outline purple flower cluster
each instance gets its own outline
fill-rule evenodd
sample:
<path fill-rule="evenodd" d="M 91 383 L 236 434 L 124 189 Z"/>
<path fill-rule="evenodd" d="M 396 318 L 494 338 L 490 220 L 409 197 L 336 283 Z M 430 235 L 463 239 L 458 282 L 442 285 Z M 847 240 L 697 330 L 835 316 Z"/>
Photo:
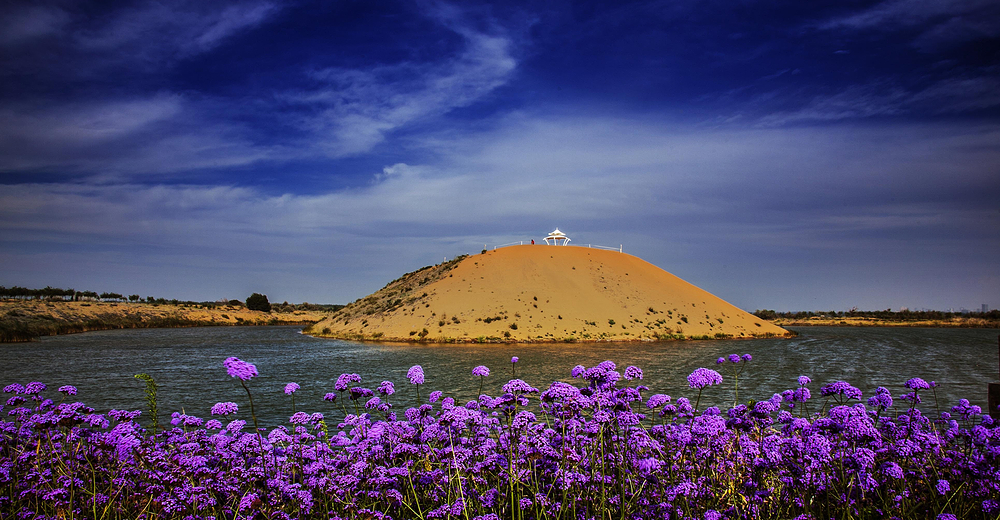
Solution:
<path fill-rule="evenodd" d="M 423 370 L 420 365 L 414 365 L 409 369 L 407 373 L 407 377 L 412 385 L 420 385 L 424 384 L 425 378 Z"/>
<path fill-rule="evenodd" d="M 255 365 L 243 361 L 235 357 L 229 357 L 222 363 L 231 377 L 237 378 L 243 381 L 248 381 L 259 374 Z"/>
<path fill-rule="evenodd" d="M 4 387 L 15 399 L 0 427 L 0 509 L 13 518 L 102 517 L 154 520 L 180 518 L 314 519 L 379 518 L 580 518 L 682 519 L 795 518 L 993 518 L 1000 513 L 1000 427 L 965 399 L 934 420 L 914 406 L 894 409 L 892 392 L 880 386 L 865 403 L 859 390 L 842 381 L 821 387 L 822 396 L 840 403 L 811 415 L 781 407 L 782 403 L 803 404 L 809 399 L 807 376 L 799 377 L 798 387 L 726 409 L 710 406 L 700 413 L 686 397 L 672 398 L 626 382 L 641 379 L 642 371 L 629 365 L 621 375 L 610 360 L 592 367 L 578 366 L 571 373 L 580 386 L 557 380 L 541 391 L 520 378 L 505 382 L 496 397 L 484 394 L 463 404 L 437 390 L 396 417 L 388 400 L 394 393 L 393 382 L 383 381 L 376 391 L 351 385 L 362 382 L 357 374 L 343 374 L 335 383 L 336 392 L 349 392 L 356 412 L 342 411 L 328 424 L 329 413 L 295 411 L 287 424 L 264 432 L 249 428 L 236 403 L 222 401 L 211 408 L 212 420 L 175 412 L 167 431 L 144 431 L 137 411 L 113 410 L 103 415 L 81 403 L 58 403 L 42 398 L 42 383 Z M 710 398 L 722 375 L 701 367 L 688 378 L 689 386 Z M 244 381 L 257 375 L 248 363 L 225 363 L 230 375 Z M 406 376 L 416 386 L 424 383 L 423 369 L 415 365 Z M 927 388 L 912 378 L 903 386 L 912 393 Z"/>
<path fill-rule="evenodd" d="M 352 383 L 360 383 L 362 380 L 360 375 L 352 373 L 353 374 L 341 374 L 335 383 L 334 387 L 336 391 L 340 392 L 347 391 Z"/>
<path fill-rule="evenodd" d="M 844 381 L 839 381 L 828 384 L 821 387 L 821 396 L 834 398 L 837 402 L 842 404 L 848 400 L 853 399 L 860 400 L 862 397 L 862 392 L 857 388 Z"/>
<path fill-rule="evenodd" d="M 721 384 L 723 380 L 722 376 L 717 371 L 705 368 L 698 368 L 687 378 L 690 388 L 702 389 L 709 386 Z"/>
<path fill-rule="evenodd" d="M 210 411 L 212 415 L 221 415 L 226 416 L 237 413 L 239 409 L 237 404 L 233 402 L 221 402 L 214 404 Z"/>

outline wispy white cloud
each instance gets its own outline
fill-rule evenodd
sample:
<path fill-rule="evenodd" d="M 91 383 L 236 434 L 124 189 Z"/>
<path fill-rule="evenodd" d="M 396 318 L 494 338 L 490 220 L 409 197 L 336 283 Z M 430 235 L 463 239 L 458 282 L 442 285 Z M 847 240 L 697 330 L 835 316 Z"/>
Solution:
<path fill-rule="evenodd" d="M 0 171 L 53 171 L 89 174 L 141 175 L 247 164 L 269 156 L 272 149 L 250 143 L 238 126 L 225 122 L 212 121 L 207 108 L 202 104 L 171 92 L 144 97 L 94 100 L 37 106 L 32 103 L 10 104 L 0 107 Z"/>
<path fill-rule="evenodd" d="M 887 116 L 896 115 L 906 112 L 908 103 L 912 100 L 912 93 L 890 82 L 881 81 L 869 84 L 848 86 L 842 91 L 827 95 L 815 96 L 800 108 L 790 111 L 773 112 L 761 118 L 759 122 L 764 126 L 790 124 L 804 122 L 822 122 L 866 118 L 876 116 Z"/>
<path fill-rule="evenodd" d="M 932 21 L 953 19 L 958 16 L 967 16 L 994 8 L 996 3 L 989 0 L 886 0 L 870 8 L 854 14 L 830 20 L 823 25 L 824 28 L 844 27 L 861 28 L 877 28 L 889 25 L 910 26 L 921 25 Z"/>
<path fill-rule="evenodd" d="M 68 12 L 57 6 L 35 5 L 16 6 L 5 12 L 0 11 L 0 45 L 11 46 L 27 43 L 40 38 L 60 33 L 71 18 Z"/>
<path fill-rule="evenodd" d="M 109 62 L 129 61 L 136 65 L 153 67 L 210 50 L 232 35 L 254 27 L 266 21 L 280 9 L 279 5 L 271 1 L 251 0 L 230 5 L 196 2 L 143 2 L 133 7 L 116 11 L 110 18 L 96 23 L 92 22 L 71 35 L 74 42 L 82 50 L 103 54 Z"/>
<path fill-rule="evenodd" d="M 1000 6 L 992 0 L 886 0 L 876 5 L 857 13 L 833 19 L 819 25 L 820 29 L 895 30 L 902 28 L 921 28 L 921 34 L 914 41 L 915 46 L 924 50 L 933 50 L 941 47 L 986 37 L 997 37 L 1000 33 Z"/>
<path fill-rule="evenodd" d="M 373 174 L 368 186 L 306 195 L 272 195 L 253 188 L 222 186 L 41 184 L 8 186 L 0 195 L 0 242 L 18 245 L 23 254 L 4 261 L 15 272 L 27 270 L 35 243 L 71 250 L 117 252 L 138 271 L 145 264 L 187 272 L 200 281 L 212 278 L 204 273 L 215 270 L 219 278 L 208 285 L 187 285 L 184 297 L 212 298 L 237 291 L 250 270 L 258 279 L 275 278 L 289 282 L 282 288 L 310 301 L 348 301 L 377 288 L 402 272 L 487 245 L 532 238 L 558 224 L 581 243 L 626 244 L 626 250 L 685 276 L 721 284 L 731 280 L 711 271 L 730 264 L 734 279 L 754 267 L 746 264 L 748 251 L 792 270 L 803 255 L 825 255 L 826 260 L 811 260 L 813 270 L 835 269 L 854 254 L 900 257 L 936 251 L 941 239 L 954 240 L 974 259 L 1000 247 L 994 204 L 983 195 L 1000 189 L 990 173 L 1000 167 L 999 128 L 937 125 L 919 127 L 774 129 L 752 131 L 710 130 L 631 119 L 521 115 L 488 132 L 425 142 L 425 146 L 441 146 L 439 160 L 423 164 L 392 164 Z"/>
<path fill-rule="evenodd" d="M 864 84 L 850 85 L 834 93 L 817 95 L 803 103 L 801 107 L 791 110 L 774 111 L 760 118 L 757 123 L 766 126 L 773 126 L 806 122 L 824 122 L 861 119 L 883 116 L 907 115 L 913 113 L 928 114 L 962 114 L 1000 106 L 1000 81 L 995 78 L 997 71 L 994 66 L 977 71 L 973 74 L 964 74 L 944 78 L 919 88 L 908 88 L 893 80 L 883 79 Z M 764 101 L 777 98 L 778 93 L 771 93 Z"/>
<path fill-rule="evenodd" d="M 310 114 L 301 120 L 300 126 L 312 134 L 316 148 L 333 157 L 345 156 L 368 151 L 385 139 L 392 131 L 426 118 L 434 118 L 479 101 L 509 80 L 517 64 L 513 54 L 513 43 L 501 28 L 494 26 L 487 31 L 473 28 L 456 9 L 441 5 L 427 13 L 437 22 L 462 37 L 464 46 L 457 55 L 429 62 L 406 62 L 376 66 L 364 70 L 337 68 L 321 69 L 310 74 L 324 86 L 314 90 L 288 92 L 281 96 L 284 101 L 309 108 Z"/>
<path fill-rule="evenodd" d="M 333 68 L 309 71 L 310 82 L 322 84 L 320 88 L 276 93 L 279 103 L 260 97 L 253 106 L 234 106 L 234 100 L 165 92 L 114 99 L 94 98 L 70 101 L 10 100 L 0 105 L 0 171 L 58 171 L 82 174 L 140 175 L 185 172 L 194 169 L 246 165 L 266 158 L 278 160 L 346 156 L 368 152 L 396 130 L 438 118 L 452 110 L 478 102 L 509 80 L 516 67 L 512 41 L 504 29 L 485 23 L 485 29 L 465 19 L 462 11 L 443 4 L 432 4 L 426 14 L 463 41 L 458 53 L 429 61 L 409 61 L 357 69 Z M 223 9 L 184 4 L 144 3 L 130 9 L 114 12 L 111 18 L 75 34 L 85 48 L 112 59 L 151 64 L 208 50 L 229 36 L 263 22 L 278 9 L 269 2 L 249 2 Z M 294 127 L 281 146 L 254 142 L 244 122 L 248 116 Z"/>

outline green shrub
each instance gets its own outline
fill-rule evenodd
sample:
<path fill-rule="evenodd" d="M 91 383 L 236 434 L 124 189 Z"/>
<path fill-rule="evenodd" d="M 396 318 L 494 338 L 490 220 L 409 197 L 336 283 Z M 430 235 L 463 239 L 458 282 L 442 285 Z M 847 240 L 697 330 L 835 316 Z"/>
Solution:
<path fill-rule="evenodd" d="M 246 301 L 246 307 L 250 310 L 255 310 L 265 312 L 271 312 L 271 306 L 266 296 L 258 293 L 253 293 Z"/>

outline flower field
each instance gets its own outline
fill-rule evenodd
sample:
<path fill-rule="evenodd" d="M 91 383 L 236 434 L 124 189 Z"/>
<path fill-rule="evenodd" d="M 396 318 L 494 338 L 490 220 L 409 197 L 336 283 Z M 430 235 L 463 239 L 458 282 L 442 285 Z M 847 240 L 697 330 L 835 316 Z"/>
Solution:
<path fill-rule="evenodd" d="M 1000 427 L 965 399 L 942 410 L 935 401 L 935 383 L 910 378 L 895 392 L 879 386 L 866 395 L 843 380 L 818 387 L 814 397 L 806 375 L 772 396 L 739 396 L 739 381 L 755 363 L 749 355 L 733 355 L 690 373 L 688 396 L 667 396 L 644 386 L 642 369 L 609 362 L 571 368 L 572 384 L 558 380 L 541 390 L 516 377 L 517 357 L 511 360 L 509 381 L 479 365 L 466 377 L 481 396 L 464 404 L 426 387 L 423 368 L 412 366 L 400 388 L 388 380 L 364 386 L 360 374 L 340 374 L 322 402 L 295 403 L 298 383 L 285 384 L 290 414 L 288 424 L 267 431 L 257 427 L 252 380 L 259 375 L 255 365 L 230 357 L 222 366 L 245 391 L 246 401 L 216 403 L 204 418 L 174 412 L 170 425 L 156 424 L 156 383 L 144 374 L 149 412 L 121 410 L 98 413 L 76 399 L 77 389 L 67 385 L 52 393 L 43 383 L 9 384 L 0 432 L 0 518 L 186 519 L 399 518 L 527 519 L 532 518 L 688 518 L 709 520 L 747 518 L 1000 518 Z M 732 385 L 737 401 L 709 407 L 719 385 Z M 411 392 L 422 405 L 402 410 L 393 406 L 397 392 Z M 497 395 L 483 394 L 483 388 L 499 386 Z"/>

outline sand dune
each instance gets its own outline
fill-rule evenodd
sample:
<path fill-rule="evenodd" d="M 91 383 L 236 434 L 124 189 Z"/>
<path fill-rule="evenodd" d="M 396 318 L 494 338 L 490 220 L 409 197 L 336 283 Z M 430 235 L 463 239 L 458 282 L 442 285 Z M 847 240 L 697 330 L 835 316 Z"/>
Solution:
<path fill-rule="evenodd" d="M 754 316 L 637 257 L 617 252 L 581 247 L 532 245 L 508 247 L 458 259 L 402 276 L 379 291 L 348 306 L 305 331 L 318 336 L 387 341 L 618 341 L 700 337 L 737 338 L 785 335 L 787 331 Z"/>

